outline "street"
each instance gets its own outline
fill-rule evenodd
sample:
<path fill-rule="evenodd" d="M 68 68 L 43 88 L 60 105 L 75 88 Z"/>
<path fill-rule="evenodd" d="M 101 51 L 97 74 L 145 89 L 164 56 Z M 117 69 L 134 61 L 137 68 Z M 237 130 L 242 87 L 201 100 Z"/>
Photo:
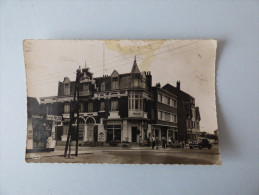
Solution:
<path fill-rule="evenodd" d="M 54 152 L 30 153 L 26 154 L 26 162 L 41 163 L 98 163 L 121 164 L 201 164 L 205 165 L 206 164 L 210 165 L 215 164 L 221 164 L 220 154 L 218 145 L 214 145 L 211 150 L 205 148 L 203 149 L 189 149 L 187 146 L 183 149 L 170 148 L 162 149 L 161 146 L 158 150 L 154 150 L 150 147 L 134 147 L 130 148 L 114 147 L 79 147 L 79 155 L 75 157 L 74 153 L 75 149 L 72 147 L 70 158 L 63 156 L 64 152 L 64 147 L 56 147 Z"/>

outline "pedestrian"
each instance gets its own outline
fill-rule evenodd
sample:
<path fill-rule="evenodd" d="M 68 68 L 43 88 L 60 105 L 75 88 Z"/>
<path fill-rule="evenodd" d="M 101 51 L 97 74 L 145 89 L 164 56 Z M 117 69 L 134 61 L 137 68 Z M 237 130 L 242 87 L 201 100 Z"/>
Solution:
<path fill-rule="evenodd" d="M 147 140 L 148 147 L 150 147 L 150 137 L 148 137 Z"/>
<path fill-rule="evenodd" d="M 163 135 L 162 140 L 162 148 L 164 148 L 165 150 L 166 146 L 166 139 Z"/>
<path fill-rule="evenodd" d="M 152 149 L 156 148 L 155 147 L 155 138 L 153 134 L 152 139 Z"/>
<path fill-rule="evenodd" d="M 184 143 L 183 141 L 181 145 L 182 149 L 184 148 Z"/>
<path fill-rule="evenodd" d="M 170 136 L 168 139 L 168 143 L 171 148 L 171 143 L 172 141 Z"/>
<path fill-rule="evenodd" d="M 157 136 L 155 140 L 156 149 L 158 150 L 159 148 L 159 138 Z"/>

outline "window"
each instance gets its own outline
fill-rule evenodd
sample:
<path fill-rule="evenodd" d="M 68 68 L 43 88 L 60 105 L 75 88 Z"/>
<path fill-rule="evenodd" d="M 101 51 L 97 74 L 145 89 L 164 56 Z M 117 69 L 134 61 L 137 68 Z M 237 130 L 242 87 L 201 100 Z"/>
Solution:
<path fill-rule="evenodd" d="M 158 102 L 162 102 L 162 94 L 158 94 Z"/>
<path fill-rule="evenodd" d="M 169 113 L 164 113 L 165 115 L 165 121 L 169 121 L 168 122 L 170 121 L 170 117 L 171 117 Z"/>
<path fill-rule="evenodd" d="M 118 101 L 116 100 L 112 100 L 111 103 L 111 111 L 117 111 L 118 109 Z"/>
<path fill-rule="evenodd" d="M 134 87 L 138 87 L 139 85 L 139 79 L 138 78 L 134 78 L 134 79 L 133 83 Z"/>
<path fill-rule="evenodd" d="M 64 113 L 70 113 L 70 105 L 69 104 L 65 104 L 64 107 Z"/>
<path fill-rule="evenodd" d="M 71 84 L 68 83 L 64 84 L 64 95 L 70 95 L 70 85 Z"/>
<path fill-rule="evenodd" d="M 192 108 L 192 117 L 195 118 L 195 110 L 196 109 Z"/>
<path fill-rule="evenodd" d="M 170 122 L 172 122 L 176 123 L 177 122 L 176 119 L 176 115 L 175 114 L 171 114 L 171 117 Z"/>
<path fill-rule="evenodd" d="M 100 104 L 100 111 L 104 111 L 105 109 L 105 102 L 103 100 Z"/>
<path fill-rule="evenodd" d="M 131 93 L 130 91 L 129 98 L 129 109 L 132 110 L 143 110 L 143 97 L 141 92 L 136 91 L 132 91 Z"/>
<path fill-rule="evenodd" d="M 176 100 L 175 99 L 171 99 L 170 102 L 170 106 L 177 107 L 176 102 Z"/>
<path fill-rule="evenodd" d="M 167 97 L 167 104 L 170 105 L 170 98 Z"/>
<path fill-rule="evenodd" d="M 162 111 L 158 111 L 158 120 L 162 120 Z"/>
<path fill-rule="evenodd" d="M 121 125 L 107 125 L 107 142 L 110 142 L 114 141 L 119 142 L 121 141 Z"/>
<path fill-rule="evenodd" d="M 117 77 L 113 78 L 112 79 L 112 89 L 119 89 L 119 78 Z"/>
<path fill-rule="evenodd" d="M 83 86 L 83 91 L 89 91 L 89 87 L 88 83 L 84 83 Z"/>
<path fill-rule="evenodd" d="M 46 104 L 46 114 L 52 114 L 52 104 Z"/>
<path fill-rule="evenodd" d="M 84 104 L 82 103 L 80 103 L 79 111 L 80 113 L 84 112 Z"/>
<path fill-rule="evenodd" d="M 104 81 L 101 85 L 101 91 L 105 91 L 105 84 Z"/>
<path fill-rule="evenodd" d="M 63 133 L 62 131 L 63 135 L 67 135 L 69 130 L 69 123 L 65 122 L 63 124 Z"/>
<path fill-rule="evenodd" d="M 170 98 L 166 97 L 168 96 L 163 96 L 162 94 L 162 103 L 169 105 L 170 105 Z"/>
<path fill-rule="evenodd" d="M 166 113 L 162 112 L 162 119 L 164 122 L 165 118 L 165 114 Z"/>
<path fill-rule="evenodd" d="M 93 112 L 93 104 L 94 103 L 90 102 L 88 104 L 88 112 Z"/>

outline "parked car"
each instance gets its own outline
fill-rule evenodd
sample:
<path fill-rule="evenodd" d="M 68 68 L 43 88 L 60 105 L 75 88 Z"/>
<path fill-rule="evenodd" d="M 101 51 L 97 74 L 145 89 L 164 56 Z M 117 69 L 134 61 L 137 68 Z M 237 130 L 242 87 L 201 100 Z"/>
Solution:
<path fill-rule="evenodd" d="M 196 148 L 203 149 L 201 148 L 206 148 L 211 149 L 212 147 L 212 146 L 208 140 L 209 139 L 203 139 L 199 142 L 200 141 L 195 140 L 191 143 L 189 145 L 190 149 Z"/>

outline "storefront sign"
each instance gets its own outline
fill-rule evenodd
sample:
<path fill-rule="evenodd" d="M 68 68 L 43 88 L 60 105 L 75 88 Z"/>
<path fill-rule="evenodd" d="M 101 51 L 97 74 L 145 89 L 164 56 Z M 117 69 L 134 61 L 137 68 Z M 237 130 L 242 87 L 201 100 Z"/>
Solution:
<path fill-rule="evenodd" d="M 129 117 L 143 117 L 143 111 L 129 111 Z"/>
<path fill-rule="evenodd" d="M 62 117 L 61 116 L 51 115 L 47 115 L 46 119 L 49 120 L 57 121 L 61 121 L 62 119 Z"/>
<path fill-rule="evenodd" d="M 39 119 L 43 119 L 43 116 L 36 115 L 32 115 L 32 118 Z"/>

